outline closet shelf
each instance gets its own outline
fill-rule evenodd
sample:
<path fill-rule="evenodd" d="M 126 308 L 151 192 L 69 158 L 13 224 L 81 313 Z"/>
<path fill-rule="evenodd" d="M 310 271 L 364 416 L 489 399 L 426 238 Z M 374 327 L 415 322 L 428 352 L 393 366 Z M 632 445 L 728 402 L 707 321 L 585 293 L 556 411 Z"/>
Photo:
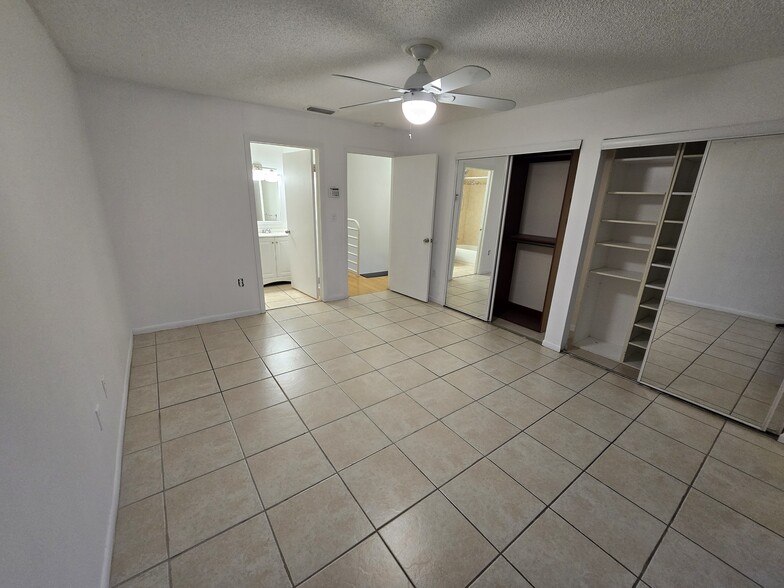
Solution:
<path fill-rule="evenodd" d="M 665 219 L 663 222 L 666 224 L 684 224 L 684 221 L 682 220 L 671 220 Z"/>
<path fill-rule="evenodd" d="M 647 335 L 641 335 L 629 341 L 629 345 L 640 348 L 640 349 L 647 350 L 649 342 L 649 339 Z"/>
<path fill-rule="evenodd" d="M 607 193 L 608 195 L 631 196 L 656 196 L 663 197 L 667 194 L 660 192 L 656 192 L 634 191 L 608 191 Z"/>
<path fill-rule="evenodd" d="M 671 263 L 658 262 L 654 262 L 650 264 L 652 265 L 650 266 L 660 268 L 667 269 L 671 269 Z"/>
<path fill-rule="evenodd" d="M 661 290 L 663 291 L 665 287 L 666 283 L 667 282 L 661 281 L 657 281 L 655 282 L 650 282 L 646 284 L 645 285 L 646 288 Z"/>
<path fill-rule="evenodd" d="M 614 162 L 631 163 L 652 163 L 661 162 L 665 163 L 674 161 L 676 156 L 674 155 L 670 155 L 666 156 L 652 156 L 644 157 L 646 156 L 636 157 L 623 157 L 613 159 Z"/>
<path fill-rule="evenodd" d="M 672 194 L 674 196 L 691 196 L 693 193 L 689 191 L 673 191 Z"/>
<path fill-rule="evenodd" d="M 551 247 L 556 246 L 556 238 L 538 235 L 522 234 L 516 234 L 509 237 L 513 242 Z"/>
<path fill-rule="evenodd" d="M 602 267 L 600 268 L 592 269 L 590 273 L 597 275 L 639 283 L 642 279 L 642 273 L 608 267 Z"/>
<path fill-rule="evenodd" d="M 634 326 L 651 331 L 653 330 L 654 322 L 654 317 L 648 317 L 634 323 Z"/>
<path fill-rule="evenodd" d="M 685 154 L 687 155 L 683 155 L 683 159 L 688 160 L 700 160 L 703 158 L 703 154 Z"/>
<path fill-rule="evenodd" d="M 669 251 L 675 251 L 677 246 L 673 245 L 657 245 L 656 248 L 657 249 Z"/>
<path fill-rule="evenodd" d="M 658 223 L 655 221 L 627 220 L 628 219 L 612 219 L 608 218 L 606 219 L 602 219 L 601 222 L 608 223 L 617 224 L 632 225 L 647 226 L 651 226 L 655 227 Z"/>
<path fill-rule="evenodd" d="M 660 306 L 661 300 L 655 299 L 649 299 L 639 304 L 640 308 L 648 309 L 649 310 L 658 311 Z"/>
<path fill-rule="evenodd" d="M 605 241 L 603 242 L 597 242 L 595 245 L 600 246 L 623 249 L 647 252 L 651 250 L 649 245 L 635 243 L 616 241 Z"/>

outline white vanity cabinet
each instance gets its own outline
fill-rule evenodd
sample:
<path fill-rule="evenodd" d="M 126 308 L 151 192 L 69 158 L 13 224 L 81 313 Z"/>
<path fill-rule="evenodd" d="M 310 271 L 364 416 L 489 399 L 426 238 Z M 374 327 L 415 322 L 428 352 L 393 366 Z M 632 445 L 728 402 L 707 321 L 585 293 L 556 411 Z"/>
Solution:
<path fill-rule="evenodd" d="M 289 253 L 289 239 L 288 235 L 265 234 L 259 237 L 259 245 L 263 278 L 263 284 L 267 284 L 280 281 L 289 281 L 291 276 Z"/>

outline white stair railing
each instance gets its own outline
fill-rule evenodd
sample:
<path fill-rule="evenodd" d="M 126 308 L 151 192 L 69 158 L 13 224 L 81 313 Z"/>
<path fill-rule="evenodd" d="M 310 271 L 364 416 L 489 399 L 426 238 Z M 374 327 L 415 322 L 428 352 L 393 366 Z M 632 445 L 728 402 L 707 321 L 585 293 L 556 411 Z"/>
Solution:
<path fill-rule="evenodd" d="M 359 274 L 360 246 L 360 227 L 359 223 L 356 219 L 348 218 L 348 262 L 347 266 L 349 271 Z"/>

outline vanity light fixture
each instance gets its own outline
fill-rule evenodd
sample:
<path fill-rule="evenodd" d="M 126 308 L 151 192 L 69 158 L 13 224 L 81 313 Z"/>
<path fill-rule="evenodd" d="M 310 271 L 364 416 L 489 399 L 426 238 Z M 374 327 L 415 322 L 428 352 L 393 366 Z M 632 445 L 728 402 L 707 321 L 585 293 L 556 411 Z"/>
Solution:
<path fill-rule="evenodd" d="M 276 169 L 263 167 L 261 163 L 253 163 L 252 168 L 252 177 L 254 181 L 265 181 L 273 183 L 277 183 L 280 179 L 280 175 Z"/>

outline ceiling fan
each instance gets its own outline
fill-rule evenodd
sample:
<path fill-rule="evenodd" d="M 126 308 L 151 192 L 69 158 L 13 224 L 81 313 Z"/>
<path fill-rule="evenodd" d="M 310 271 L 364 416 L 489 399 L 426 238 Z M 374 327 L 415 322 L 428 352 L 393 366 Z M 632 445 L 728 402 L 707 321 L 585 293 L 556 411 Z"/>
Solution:
<path fill-rule="evenodd" d="M 391 98 L 341 107 L 340 110 L 378 104 L 402 102 L 402 110 L 405 117 L 410 123 L 418 125 L 427 123 L 432 119 L 436 111 L 438 103 L 450 104 L 499 111 L 511 110 L 517 105 L 513 100 L 461 94 L 452 91 L 490 78 L 490 72 L 484 68 L 472 65 L 465 66 L 440 78 L 434 79 L 428 72 L 424 63 L 442 47 L 438 42 L 428 39 L 416 39 L 404 44 L 402 49 L 418 61 L 417 71 L 407 79 L 403 87 L 377 82 L 340 74 L 333 74 L 333 76 L 381 86 L 403 95 Z"/>

